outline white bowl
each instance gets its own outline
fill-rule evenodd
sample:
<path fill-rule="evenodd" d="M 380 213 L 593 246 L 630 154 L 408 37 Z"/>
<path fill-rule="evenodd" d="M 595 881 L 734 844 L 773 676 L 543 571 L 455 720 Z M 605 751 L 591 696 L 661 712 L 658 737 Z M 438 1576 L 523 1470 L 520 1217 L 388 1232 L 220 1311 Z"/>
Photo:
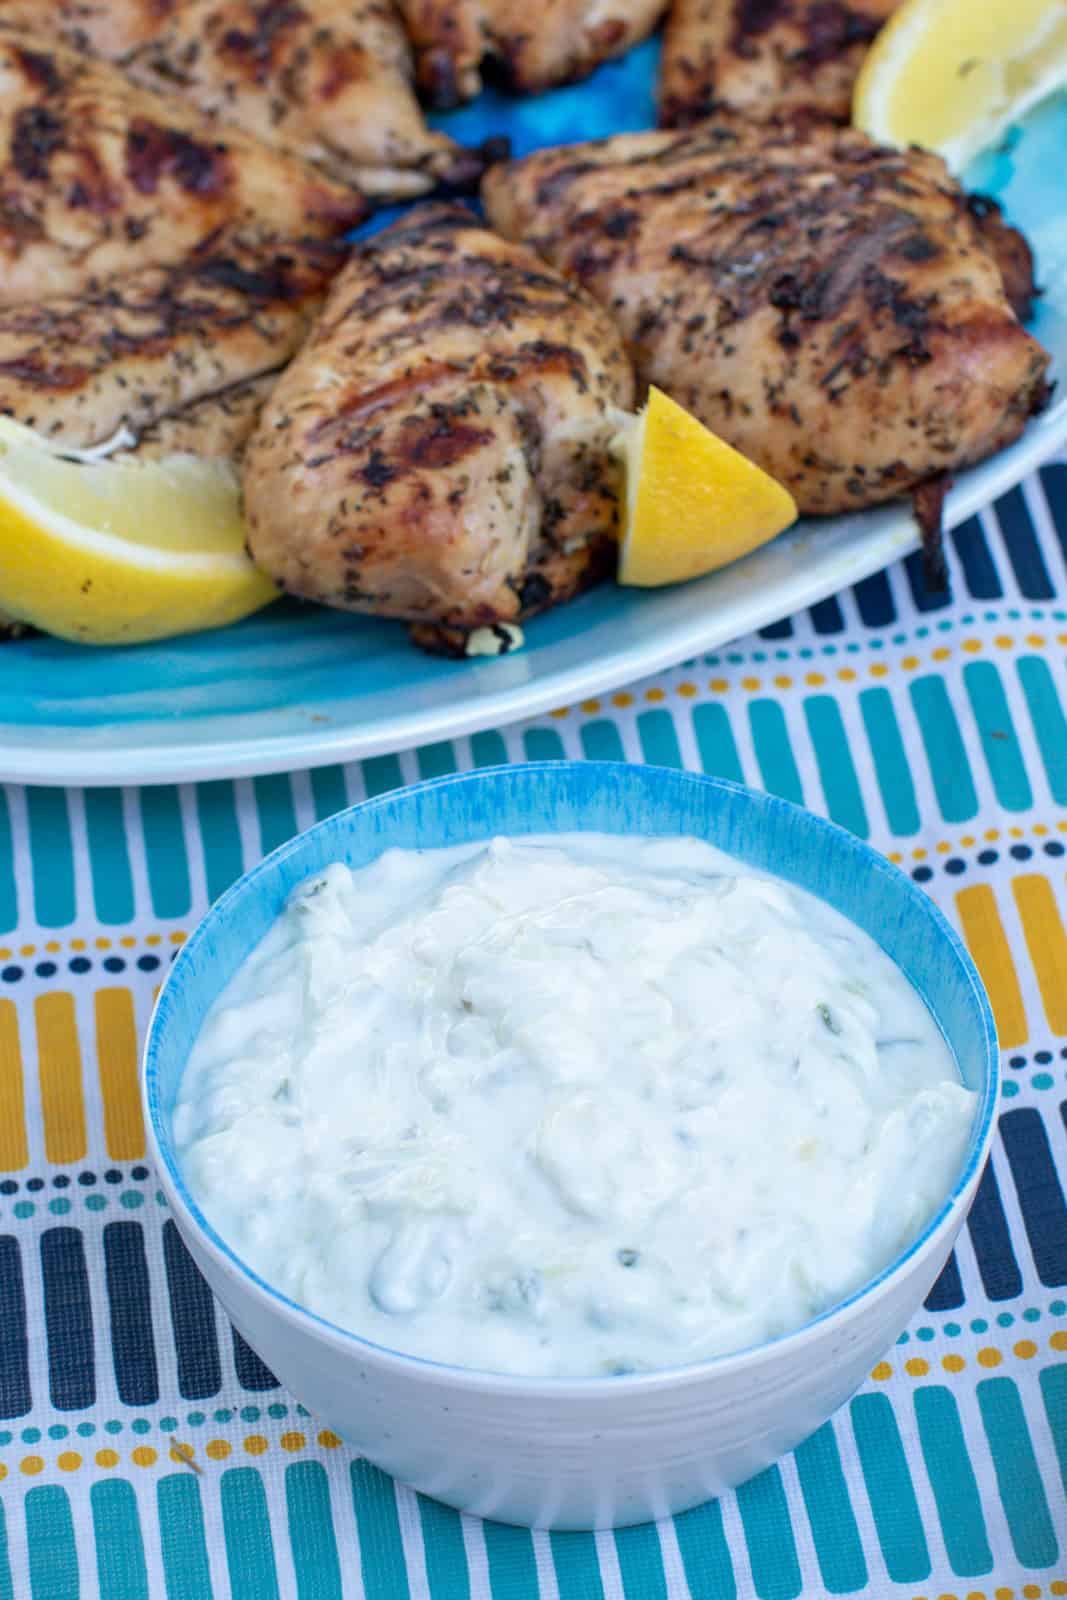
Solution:
<path fill-rule="evenodd" d="M 545 763 L 462 774 L 386 795 L 333 817 L 278 849 L 220 899 L 183 949 L 157 1002 L 145 1050 L 143 1086 L 151 1152 L 175 1221 L 193 1258 L 240 1332 L 297 1398 L 373 1463 L 423 1492 L 477 1515 L 530 1526 L 569 1529 L 613 1527 L 678 1513 L 755 1475 L 816 1430 L 853 1393 L 919 1307 L 941 1271 L 974 1197 L 991 1144 L 999 1084 L 995 1026 L 980 981 L 961 943 L 931 901 L 894 867 L 844 831 L 776 798 L 728 783 L 671 770 L 606 763 Z M 694 835 L 821 896 L 874 937 L 922 993 L 955 1054 L 963 1079 L 979 1098 L 962 1168 L 927 1227 L 899 1259 L 849 1298 L 791 1335 L 686 1367 L 643 1374 L 585 1379 L 526 1379 L 447 1366 L 381 1348 L 303 1309 L 260 1278 L 211 1228 L 185 1185 L 172 1138 L 171 1111 L 192 1043 L 213 1000 L 275 919 L 295 885 L 333 860 L 363 866 L 389 847 L 432 847 L 491 837 L 579 829 L 614 833 Z"/>

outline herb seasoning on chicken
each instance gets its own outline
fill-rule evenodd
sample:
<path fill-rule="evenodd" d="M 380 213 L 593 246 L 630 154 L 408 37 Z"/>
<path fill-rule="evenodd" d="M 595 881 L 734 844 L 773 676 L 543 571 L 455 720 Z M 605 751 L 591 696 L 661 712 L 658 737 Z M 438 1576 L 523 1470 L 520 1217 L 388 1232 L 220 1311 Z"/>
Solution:
<path fill-rule="evenodd" d="M 289 593 L 336 607 L 424 624 L 419 643 L 461 652 L 468 630 L 508 623 L 568 597 L 603 575 L 614 561 L 619 474 L 608 453 L 619 410 L 633 403 L 632 373 L 614 323 L 594 301 L 524 249 L 489 233 L 461 207 L 428 206 L 365 242 L 334 282 L 320 322 L 279 382 L 248 445 L 242 477 L 250 548 L 258 564 Z"/>

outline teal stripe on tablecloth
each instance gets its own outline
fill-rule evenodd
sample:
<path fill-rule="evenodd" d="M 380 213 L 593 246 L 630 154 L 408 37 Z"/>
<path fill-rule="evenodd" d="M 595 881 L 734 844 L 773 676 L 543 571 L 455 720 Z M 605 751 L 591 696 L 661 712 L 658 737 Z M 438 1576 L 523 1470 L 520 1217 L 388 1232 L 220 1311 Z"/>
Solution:
<path fill-rule="evenodd" d="M 524 1600 L 538 1593 L 536 1560 L 531 1534 L 525 1529 L 491 1522 L 483 1524 L 490 1583 L 493 1600 Z"/>
<path fill-rule="evenodd" d="M 702 767 L 706 773 L 740 783 L 744 781 L 744 774 L 728 714 L 723 706 L 709 702 L 693 707 L 692 722 Z"/>
<path fill-rule="evenodd" d="M 261 854 L 265 855 L 294 836 L 298 830 L 294 799 L 290 778 L 285 774 L 273 774 L 254 778 L 253 785 L 259 828 Z"/>
<path fill-rule="evenodd" d="M 1067 717 L 1051 671 L 1046 661 L 1036 656 L 1025 656 L 1016 661 L 1016 669 L 1025 698 L 1053 799 L 1059 805 L 1067 805 Z"/>
<path fill-rule="evenodd" d="M 749 719 L 756 757 L 764 785 L 769 791 L 797 804 L 803 804 L 804 798 L 801 780 L 790 741 L 784 712 L 778 703 L 770 700 L 756 700 L 749 706 Z"/>
<path fill-rule="evenodd" d="M 991 1453 L 1001 1500 L 1017 1557 L 1024 1566 L 1031 1568 L 1048 1568 L 1057 1558 L 1059 1549 L 1041 1476 L 1017 1387 L 1009 1377 L 997 1377 L 978 1382 L 976 1393 Z"/>
<path fill-rule="evenodd" d="M 66 792 L 61 789 L 27 788 L 26 796 L 36 921 L 43 927 L 63 927 L 75 920 L 76 908 L 73 846 Z"/>
<path fill-rule="evenodd" d="M 718 1501 L 712 1501 L 674 1519 L 675 1531 L 692 1600 L 735 1600 L 737 1590 L 730 1553 L 724 1530 L 721 1507 Z"/>
<path fill-rule="evenodd" d="M 139 790 L 141 817 L 151 900 L 155 914 L 162 918 L 176 918 L 186 915 L 191 905 L 190 881 L 178 789 L 172 786 L 162 785 Z"/>
<path fill-rule="evenodd" d="M 446 776 L 456 771 L 457 767 L 456 753 L 453 744 L 449 741 L 442 741 L 418 748 L 416 754 L 419 777 L 424 780 Z"/>
<path fill-rule="evenodd" d="M 562 741 L 558 733 L 551 729 L 543 728 L 532 728 L 525 732 L 523 738 L 525 759 L 532 762 L 564 759 L 565 753 Z"/>
<path fill-rule="evenodd" d="M 148 1577 L 136 1497 L 132 1486 L 122 1479 L 96 1483 L 91 1490 L 90 1498 L 96 1548 L 97 1573 L 102 1600 L 148 1600 Z"/>
<path fill-rule="evenodd" d="M 295 1462 L 285 1470 L 285 1488 L 290 1542 L 296 1579 L 298 1600 L 340 1600 L 343 1592 L 340 1564 L 334 1529 L 327 1474 L 321 1463 L 313 1461 Z"/>
<path fill-rule="evenodd" d="M 89 859 L 96 916 L 103 924 L 118 924 L 130 921 L 135 913 L 134 889 L 126 836 L 122 792 L 114 787 L 85 790 L 84 802 Z"/>
<path fill-rule="evenodd" d="M 157 1491 L 157 1503 L 167 1600 L 213 1600 L 209 1560 L 206 1545 L 199 1483 L 191 1473 L 169 1474 L 160 1480 Z"/>
<path fill-rule="evenodd" d="M 852 1401 L 850 1410 L 855 1439 L 880 1546 L 890 1578 L 897 1583 L 917 1582 L 931 1574 L 931 1564 L 920 1514 L 901 1438 L 889 1399 L 884 1394 L 861 1394 Z"/>
<path fill-rule="evenodd" d="M 822 1577 L 827 1590 L 834 1594 L 848 1593 L 863 1588 L 869 1578 L 860 1536 L 849 1495 L 832 1422 L 828 1422 L 797 1449 L 795 1459 L 806 1509 Z"/>
<path fill-rule="evenodd" d="M 432 1600 L 469 1600 L 470 1588 L 469 1573 L 460 1515 L 457 1511 L 419 1494 L 418 1503 L 428 1583 Z"/>
<path fill-rule="evenodd" d="M 1045 1410 L 1053 1440 L 1065 1498 L 1067 1500 L 1067 1364 L 1057 1364 L 1043 1370 L 1040 1375 L 1040 1387 Z"/>
<path fill-rule="evenodd" d="M 313 768 L 310 773 L 310 783 L 316 819 L 322 820 L 347 808 L 349 803 L 344 768 L 338 765 Z"/>
<path fill-rule="evenodd" d="M 408 1600 L 409 1585 L 397 1510 L 395 1489 L 392 1480 L 366 1460 L 358 1459 L 350 1464 L 350 1481 L 359 1534 L 361 1567 L 365 1600 Z"/>
<path fill-rule="evenodd" d="M 749 1554 L 754 1586 L 760 1600 L 792 1600 L 800 1594 L 802 1583 L 787 1501 L 778 1466 L 772 1466 L 739 1488 L 736 1495 Z"/>
<path fill-rule="evenodd" d="M 18 903 L 14 861 L 14 848 L 9 809 L 6 794 L 0 789 L 0 931 L 5 933 L 14 930 L 18 924 Z"/>
<path fill-rule="evenodd" d="M 921 1446 L 928 1476 L 933 1491 L 946 1548 L 953 1571 L 959 1576 L 973 1577 L 989 1573 L 993 1567 L 993 1559 L 988 1540 L 979 1491 L 960 1421 L 958 1406 L 954 1395 L 944 1386 L 932 1385 L 919 1388 L 915 1393 L 914 1402 Z"/>
<path fill-rule="evenodd" d="M 862 838 L 868 838 L 870 830 L 859 781 L 849 749 L 847 735 L 840 709 L 835 700 L 826 694 L 807 698 L 804 703 L 805 715 L 831 820 Z"/>
<path fill-rule="evenodd" d="M 66 1492 L 58 1486 L 44 1485 L 31 1489 L 26 1495 L 24 1505 L 29 1564 L 31 1600 L 74 1600 L 80 1594 L 78 1561 L 71 1510 Z"/>
<path fill-rule="evenodd" d="M 477 767 L 486 767 L 505 764 L 507 760 L 507 752 L 504 738 L 496 731 L 484 731 L 471 736 L 470 744 L 473 763 Z"/>
<path fill-rule="evenodd" d="M 256 1468 L 229 1468 L 221 1476 L 220 1495 L 227 1563 L 233 1600 L 280 1600 L 268 1508 L 262 1479 Z"/>
<path fill-rule="evenodd" d="M 372 797 L 403 786 L 403 776 L 398 758 L 394 754 L 369 758 L 362 763 L 362 771 L 367 797 Z"/>
<path fill-rule="evenodd" d="M 964 668 L 963 679 L 972 707 L 997 799 L 1001 806 L 1008 811 L 1020 811 L 1031 807 L 1033 796 L 1022 752 L 1016 736 L 1003 684 L 997 668 L 991 662 L 971 662 Z"/>
<path fill-rule="evenodd" d="M 219 780 L 200 784 L 196 791 L 196 804 L 208 897 L 213 903 L 244 871 L 243 849 L 237 814 L 234 786 L 231 781 Z"/>
<path fill-rule="evenodd" d="M 659 1536 L 655 1524 L 645 1524 L 617 1530 L 614 1535 L 620 1571 L 626 1600 L 666 1600 L 667 1591 Z"/>
<path fill-rule="evenodd" d="M 977 795 L 958 721 L 943 680 L 933 675 L 915 680 L 910 687 L 911 700 L 915 710 L 937 800 L 943 820 L 947 822 L 963 822 L 974 816 L 978 808 Z"/>
<path fill-rule="evenodd" d="M 589 1533 L 554 1532 L 549 1537 L 560 1600 L 603 1600 L 603 1585 L 595 1536 Z"/>
<path fill-rule="evenodd" d="M 664 709 L 641 713 L 636 720 L 639 741 L 645 761 L 653 765 L 679 767 L 683 765 L 675 726 L 671 714 Z"/>
<path fill-rule="evenodd" d="M 919 811 L 905 746 L 890 693 L 884 686 L 865 690 L 859 694 L 859 705 L 872 756 L 880 794 L 890 829 L 897 838 L 916 834 L 920 827 Z"/>
<path fill-rule="evenodd" d="M 9 1557 L 6 1514 L 0 1501 L 0 1600 L 15 1600 Z"/>
<path fill-rule="evenodd" d="M 586 723 L 581 727 L 580 736 L 583 754 L 588 760 L 607 761 L 624 761 L 624 748 L 620 732 L 616 724 L 607 720 L 598 720 Z"/>

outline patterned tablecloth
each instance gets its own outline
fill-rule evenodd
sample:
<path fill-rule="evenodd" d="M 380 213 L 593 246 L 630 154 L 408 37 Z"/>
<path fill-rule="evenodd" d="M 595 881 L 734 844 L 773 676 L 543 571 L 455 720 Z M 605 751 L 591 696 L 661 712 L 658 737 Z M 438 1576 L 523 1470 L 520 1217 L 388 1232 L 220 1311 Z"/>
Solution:
<path fill-rule="evenodd" d="M 669 1600 L 837 1594 L 1013 1599 L 1067 1594 L 1067 703 L 1067 463 L 1052 464 L 950 539 L 953 598 L 927 595 L 914 559 L 801 616 L 646 683 L 527 724 L 341 769 L 179 789 L 0 791 L 0 1600 L 116 1600 L 366 1596 L 366 1600 Z M 961 927 L 992 994 L 1005 1058 L 1004 1108 L 992 1164 L 956 1253 L 921 1313 L 853 1401 L 793 1456 L 728 1497 L 665 1524 L 600 1535 L 541 1535 L 466 1519 L 391 1483 L 300 1407 L 226 1324 L 185 1252 L 146 1164 L 136 1081 L 139 1039 L 165 965 L 210 901 L 244 868 L 314 818 L 406 781 L 472 765 L 565 755 L 681 764 L 764 786 L 832 817 L 899 861 Z"/>

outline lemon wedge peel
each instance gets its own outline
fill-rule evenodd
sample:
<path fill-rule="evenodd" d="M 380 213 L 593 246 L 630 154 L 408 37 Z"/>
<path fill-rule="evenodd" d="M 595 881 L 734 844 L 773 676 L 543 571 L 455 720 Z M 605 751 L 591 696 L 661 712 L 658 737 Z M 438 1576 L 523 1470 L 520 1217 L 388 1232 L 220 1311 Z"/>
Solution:
<path fill-rule="evenodd" d="M 783 486 L 653 386 L 645 410 L 629 420 L 614 438 L 613 449 L 625 466 L 625 515 L 618 566 L 618 581 L 626 586 L 655 587 L 699 577 L 732 563 L 777 536 L 797 519 L 797 505 Z"/>
<path fill-rule="evenodd" d="M 1041 101 L 1067 84 L 1067 5 L 1051 0 L 906 0 L 876 38 L 865 59 L 854 90 L 853 124 L 881 143 L 902 148 L 915 143 L 937 151 L 957 175 L 979 154 L 997 143 L 1011 125 Z"/>
<path fill-rule="evenodd" d="M 160 462 L 106 461 L 81 466 L 64 459 L 54 445 L 7 419 L 0 419 L 0 609 L 49 633 L 82 643 L 107 644 L 145 642 L 224 625 L 255 611 L 277 596 L 275 585 L 255 568 L 246 552 L 237 477 L 229 463 L 183 456 Z"/>

